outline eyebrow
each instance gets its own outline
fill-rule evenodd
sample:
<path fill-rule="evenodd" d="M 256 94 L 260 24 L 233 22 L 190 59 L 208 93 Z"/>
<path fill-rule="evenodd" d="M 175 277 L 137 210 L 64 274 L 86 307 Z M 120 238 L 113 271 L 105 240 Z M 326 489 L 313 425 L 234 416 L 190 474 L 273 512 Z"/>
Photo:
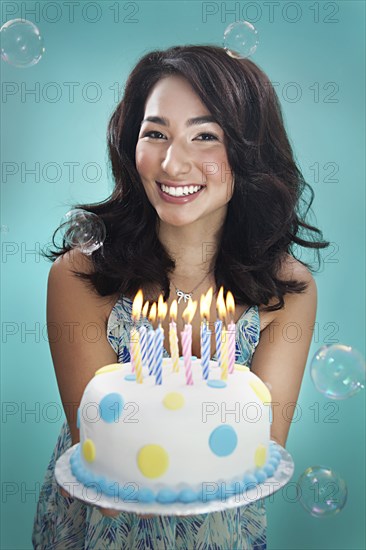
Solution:
<path fill-rule="evenodd" d="M 218 124 L 214 117 L 211 115 L 198 116 L 200 117 L 191 118 L 186 121 L 186 126 L 189 127 L 195 125 L 210 123 L 212 122 Z M 159 124 L 165 126 L 169 127 L 169 121 L 165 117 L 153 116 L 149 116 L 142 120 L 141 125 L 145 122 L 151 122 Z"/>

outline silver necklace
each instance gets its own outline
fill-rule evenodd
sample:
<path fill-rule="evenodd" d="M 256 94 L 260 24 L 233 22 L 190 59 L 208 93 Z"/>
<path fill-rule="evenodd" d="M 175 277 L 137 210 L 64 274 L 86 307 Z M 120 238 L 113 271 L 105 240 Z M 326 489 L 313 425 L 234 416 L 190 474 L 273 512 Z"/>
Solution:
<path fill-rule="evenodd" d="M 202 280 L 189 292 L 188 293 L 183 291 L 183 290 L 177 288 L 173 281 L 171 281 L 175 289 L 178 299 L 177 303 L 179 304 L 181 302 L 182 298 L 186 304 L 190 298 L 191 299 L 194 292 L 205 280 L 212 272 L 211 270 L 210 272 L 206 274 Z"/>

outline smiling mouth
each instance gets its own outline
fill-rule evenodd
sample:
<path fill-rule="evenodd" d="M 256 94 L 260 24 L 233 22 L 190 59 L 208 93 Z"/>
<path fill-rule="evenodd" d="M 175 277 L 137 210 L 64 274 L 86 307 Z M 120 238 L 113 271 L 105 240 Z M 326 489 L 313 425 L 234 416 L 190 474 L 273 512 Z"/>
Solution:
<path fill-rule="evenodd" d="M 173 197 L 180 197 L 192 195 L 200 191 L 204 186 L 202 185 L 177 186 L 168 186 L 161 183 L 157 181 L 157 183 L 162 191 L 166 194 Z"/>

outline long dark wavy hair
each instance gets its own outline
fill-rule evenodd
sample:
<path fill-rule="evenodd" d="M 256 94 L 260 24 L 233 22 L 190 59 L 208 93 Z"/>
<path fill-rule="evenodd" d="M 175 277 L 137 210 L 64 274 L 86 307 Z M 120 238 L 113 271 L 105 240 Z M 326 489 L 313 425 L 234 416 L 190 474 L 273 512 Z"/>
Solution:
<path fill-rule="evenodd" d="M 223 48 L 210 45 L 189 45 L 172 47 L 162 51 L 152 51 L 141 58 L 127 79 L 123 97 L 109 120 L 107 135 L 109 157 L 115 185 L 109 198 L 97 204 L 79 204 L 73 206 L 96 214 L 103 220 L 108 234 L 103 246 L 91 254 L 93 268 L 91 273 L 73 272 L 81 277 L 102 296 L 118 293 L 131 296 L 140 288 L 163 288 L 165 301 L 169 296 L 169 274 L 173 272 L 175 263 L 157 237 L 157 213 L 148 200 L 135 165 L 135 149 L 147 98 L 154 85 L 162 78 L 171 75 L 182 76 L 187 79 L 200 99 L 223 129 L 228 160 L 235 179 L 233 195 L 229 203 L 217 255 L 212 260 L 217 289 L 222 286 L 233 293 L 236 303 L 250 305 L 265 305 L 276 296 L 278 302 L 264 309 L 272 312 L 283 307 L 285 293 L 302 293 L 307 287 L 305 282 L 278 279 L 278 275 L 287 253 L 296 258 L 294 245 L 315 249 L 320 264 L 318 249 L 328 247 L 330 242 L 312 239 L 312 233 L 318 233 L 322 239 L 322 231 L 304 221 L 313 201 L 314 192 L 297 167 L 285 129 L 279 100 L 269 79 L 257 65 L 247 58 L 241 59 L 229 56 Z M 63 237 L 62 247 L 55 244 L 57 228 L 51 240 L 55 248 L 42 254 L 52 261 L 72 248 Z M 310 192 L 310 202 L 306 202 L 303 196 L 306 187 Z M 312 265 L 300 262 L 313 272 Z M 300 213 L 304 206 L 307 212 Z"/>

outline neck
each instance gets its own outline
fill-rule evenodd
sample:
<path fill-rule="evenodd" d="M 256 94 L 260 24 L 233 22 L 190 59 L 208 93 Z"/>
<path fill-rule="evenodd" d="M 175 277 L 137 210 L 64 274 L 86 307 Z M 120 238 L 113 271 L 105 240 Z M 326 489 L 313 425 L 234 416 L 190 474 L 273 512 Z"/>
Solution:
<path fill-rule="evenodd" d="M 215 259 L 217 254 L 219 241 L 221 236 L 221 228 L 217 229 L 214 225 L 202 227 L 195 224 L 191 224 L 187 226 L 172 226 L 160 222 L 160 226 L 158 232 L 159 239 L 167 251 L 170 256 L 175 262 L 175 268 L 173 274 L 175 284 L 178 286 L 186 281 L 191 281 L 203 276 L 214 269 Z"/>

